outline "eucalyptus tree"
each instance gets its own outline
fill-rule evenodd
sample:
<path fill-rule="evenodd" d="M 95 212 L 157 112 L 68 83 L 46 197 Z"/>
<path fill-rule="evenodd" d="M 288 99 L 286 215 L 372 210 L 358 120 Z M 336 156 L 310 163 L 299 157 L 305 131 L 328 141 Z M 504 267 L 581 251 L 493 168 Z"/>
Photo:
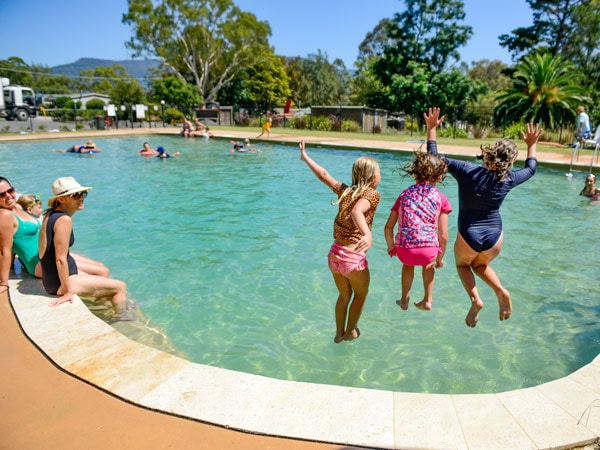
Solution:
<path fill-rule="evenodd" d="M 221 88 L 232 81 L 244 69 L 259 62 L 267 53 L 271 52 L 268 40 L 272 30 L 267 22 L 258 21 L 255 15 L 243 11 L 231 0 L 128 0 L 128 12 L 123 15 L 123 23 L 130 25 L 133 30 L 133 35 L 126 46 L 134 51 L 134 56 L 156 56 L 179 78 L 195 85 L 202 98 L 207 102 L 215 100 Z"/>
<path fill-rule="evenodd" d="M 556 129 L 566 121 L 574 121 L 576 105 L 589 102 L 585 89 L 579 82 L 577 73 L 573 71 L 573 65 L 559 56 L 554 56 L 549 53 L 531 53 L 516 65 L 513 77 L 513 85 L 495 98 L 500 102 L 495 109 L 494 116 L 496 124 L 509 124 L 517 122 L 530 122 L 541 123 L 545 128 Z"/>

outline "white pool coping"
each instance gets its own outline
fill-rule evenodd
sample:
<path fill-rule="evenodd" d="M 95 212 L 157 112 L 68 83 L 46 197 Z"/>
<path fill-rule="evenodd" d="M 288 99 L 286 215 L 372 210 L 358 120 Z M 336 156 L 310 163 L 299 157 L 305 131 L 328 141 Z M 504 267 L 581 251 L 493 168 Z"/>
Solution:
<path fill-rule="evenodd" d="M 24 333 L 57 365 L 70 374 L 131 403 L 147 408 L 250 433 L 292 438 L 336 444 L 391 449 L 548 449 L 566 449 L 589 444 L 598 440 L 600 435 L 600 354 L 589 364 L 563 378 L 534 387 L 493 394 L 455 395 L 407 393 L 279 380 L 194 363 L 132 341 L 92 314 L 84 303 L 79 300 L 52 308 L 48 307 L 49 298 L 41 289 L 39 279 L 10 280 L 10 301 Z"/>

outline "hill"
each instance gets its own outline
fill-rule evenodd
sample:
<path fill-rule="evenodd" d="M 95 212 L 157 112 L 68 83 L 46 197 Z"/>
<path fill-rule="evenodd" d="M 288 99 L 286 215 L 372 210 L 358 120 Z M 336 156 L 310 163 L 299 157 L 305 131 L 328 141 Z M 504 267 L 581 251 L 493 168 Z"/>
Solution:
<path fill-rule="evenodd" d="M 148 69 L 157 68 L 160 64 L 160 60 L 156 59 L 132 60 L 119 60 L 121 61 L 91 58 L 81 58 L 72 63 L 51 67 L 52 73 L 64 75 L 70 77 L 77 77 L 82 70 L 92 70 L 100 66 L 106 67 L 116 64 L 123 66 L 128 74 L 137 79 L 141 84 L 145 84 L 143 78 L 149 76 Z"/>

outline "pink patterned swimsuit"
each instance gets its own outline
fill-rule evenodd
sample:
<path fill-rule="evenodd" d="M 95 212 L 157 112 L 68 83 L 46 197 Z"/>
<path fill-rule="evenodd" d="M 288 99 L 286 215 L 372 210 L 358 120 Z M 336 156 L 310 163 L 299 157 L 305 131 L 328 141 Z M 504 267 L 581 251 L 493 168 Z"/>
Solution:
<path fill-rule="evenodd" d="M 395 239 L 397 248 L 399 246 L 398 257 L 403 263 L 411 266 L 420 265 L 426 265 L 434 261 L 439 250 L 437 231 L 439 215 L 443 213 L 448 214 L 453 210 L 446 196 L 439 191 L 436 186 L 430 183 L 417 183 L 404 190 L 397 199 L 391 210 L 398 213 L 398 232 Z"/>

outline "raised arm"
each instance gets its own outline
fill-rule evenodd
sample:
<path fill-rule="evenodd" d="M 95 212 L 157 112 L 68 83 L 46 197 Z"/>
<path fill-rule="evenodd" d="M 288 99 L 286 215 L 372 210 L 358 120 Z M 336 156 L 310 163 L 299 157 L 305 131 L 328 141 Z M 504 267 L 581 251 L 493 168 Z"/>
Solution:
<path fill-rule="evenodd" d="M 444 120 L 445 115 L 440 117 L 440 107 L 435 107 L 433 108 L 429 108 L 428 111 L 424 114 L 424 118 L 427 125 L 427 140 L 436 141 L 436 129 Z"/>
<path fill-rule="evenodd" d="M 527 123 L 527 132 L 521 132 L 523 139 L 527 145 L 527 158 L 536 158 L 536 146 L 537 142 L 543 131 L 539 126 L 539 124 Z"/>
<path fill-rule="evenodd" d="M 306 153 L 304 141 L 303 140 L 299 142 L 300 154 L 300 159 L 305 162 L 318 179 L 328 186 L 332 190 L 335 185 L 340 183 L 328 173 L 327 170 L 322 167 L 309 157 L 307 153 Z"/>

